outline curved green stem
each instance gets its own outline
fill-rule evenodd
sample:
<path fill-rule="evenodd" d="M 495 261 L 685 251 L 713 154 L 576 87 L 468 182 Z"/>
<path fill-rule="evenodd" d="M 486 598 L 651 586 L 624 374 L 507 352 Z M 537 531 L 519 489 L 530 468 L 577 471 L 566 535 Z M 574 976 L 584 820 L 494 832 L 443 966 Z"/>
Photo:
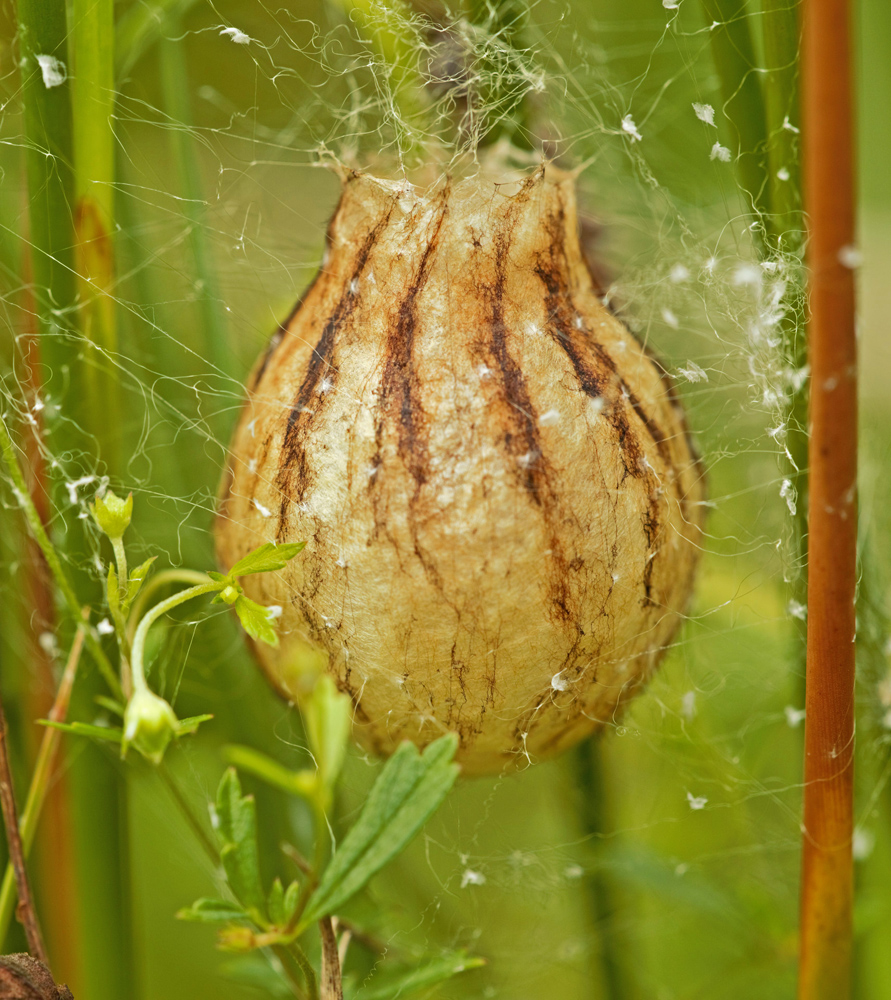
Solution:
<path fill-rule="evenodd" d="M 193 598 L 221 590 L 226 584 L 208 579 L 208 582 L 181 591 L 154 606 L 140 620 L 133 639 L 131 664 L 132 678 L 135 690 L 146 690 L 148 686 L 145 678 L 143 660 L 145 645 L 148 632 L 154 622 L 177 606 Z"/>
<path fill-rule="evenodd" d="M 179 582 L 193 585 L 199 585 L 207 583 L 211 580 L 206 573 L 184 569 L 170 569 L 159 573 L 148 581 L 137 596 L 130 613 L 127 630 L 128 642 L 132 645 L 137 625 L 142 617 L 151 598 L 157 591 L 170 584 Z"/>

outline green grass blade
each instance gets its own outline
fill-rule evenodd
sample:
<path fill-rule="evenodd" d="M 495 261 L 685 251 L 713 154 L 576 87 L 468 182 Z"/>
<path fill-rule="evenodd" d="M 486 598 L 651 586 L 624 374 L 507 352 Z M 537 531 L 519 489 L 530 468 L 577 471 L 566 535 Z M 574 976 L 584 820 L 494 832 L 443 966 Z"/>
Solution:
<path fill-rule="evenodd" d="M 160 76 L 166 112 L 172 123 L 170 134 L 174 161 L 176 165 L 176 183 L 182 198 L 182 213 L 189 225 L 189 243 L 193 260 L 195 285 L 203 335 L 195 346 L 221 373 L 230 371 L 232 362 L 218 279 L 212 253 L 207 241 L 203 191 L 196 146 L 191 132 L 192 116 L 190 97 L 190 83 L 184 52 L 184 40 L 180 37 L 168 38 L 160 42 Z M 166 22 L 166 32 L 174 36 L 182 36 L 183 30 L 177 17 L 173 17 Z"/>
<path fill-rule="evenodd" d="M 162 38 L 169 20 L 184 16 L 195 4 L 196 0 L 156 0 L 152 3 L 132 3 L 118 20 L 115 34 L 116 50 L 115 59 L 118 78 L 128 75 L 142 55 Z"/>
<path fill-rule="evenodd" d="M 111 470 L 119 469 L 123 418 L 120 387 L 114 363 L 118 348 L 114 297 L 114 204 L 115 158 L 113 123 L 115 95 L 114 86 L 114 23 L 113 0 L 72 0 L 70 49 L 72 65 L 71 96 L 74 163 L 74 219 L 81 332 L 99 351 L 87 351 L 83 372 L 90 413 L 87 424 L 99 439 L 102 459 Z"/>
<path fill-rule="evenodd" d="M 19 0 L 18 11 L 24 121 L 27 141 L 26 162 L 28 188 L 32 276 L 41 338 L 42 361 L 49 372 L 61 371 L 63 365 L 74 362 L 78 348 L 69 335 L 76 294 L 74 259 L 74 231 L 71 210 L 74 192 L 70 91 L 67 61 L 67 23 L 64 3 L 59 0 Z M 59 391 L 51 381 L 47 391 Z"/>
<path fill-rule="evenodd" d="M 734 133 L 736 164 L 741 186 L 747 194 L 756 214 L 764 218 L 769 212 L 769 193 L 765 151 L 766 130 L 764 105 L 747 8 L 745 0 L 702 0 L 707 22 L 711 25 L 710 36 L 714 62 L 719 78 L 723 102 L 723 113 Z"/>
<path fill-rule="evenodd" d="M 799 158 L 799 134 L 800 118 L 798 92 L 798 69 L 799 33 L 797 0 L 762 0 L 762 15 L 764 54 L 767 71 L 764 82 L 768 166 L 770 173 L 770 216 L 769 229 L 774 245 L 781 249 L 796 251 L 800 249 L 802 235 L 800 163 Z"/>

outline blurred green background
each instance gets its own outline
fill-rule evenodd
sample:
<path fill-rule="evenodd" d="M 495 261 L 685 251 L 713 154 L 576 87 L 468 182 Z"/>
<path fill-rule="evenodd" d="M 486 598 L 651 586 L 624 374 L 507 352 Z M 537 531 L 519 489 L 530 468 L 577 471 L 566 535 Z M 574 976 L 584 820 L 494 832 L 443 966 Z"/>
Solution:
<path fill-rule="evenodd" d="M 769 434 L 777 413 L 759 402 L 776 362 L 751 336 L 761 305 L 738 279 L 740 264 L 754 259 L 746 207 L 731 164 L 708 158 L 713 141 L 729 142 L 703 9 L 693 0 L 671 5 L 652 0 L 545 2 L 532 5 L 524 39 L 548 83 L 531 101 L 532 120 L 568 163 L 590 163 L 580 178 L 580 201 L 595 255 L 614 282 L 614 302 L 676 375 L 708 473 L 714 509 L 691 618 L 651 685 L 596 747 L 501 778 L 462 781 L 410 850 L 374 881 L 353 915 L 399 958 L 464 946 L 489 964 L 426 994 L 432 998 L 672 1000 L 791 997 L 794 993 L 799 870 L 803 683 L 797 624 L 789 609 L 794 568 L 779 446 Z M 387 159 L 382 100 L 343 4 L 304 2 L 281 6 L 231 1 L 118 5 L 121 25 L 142 17 L 157 25 L 139 51 L 119 52 L 115 110 L 117 299 L 122 347 L 115 364 L 125 397 L 126 472 L 119 485 L 136 495 L 133 556 L 158 554 L 158 565 L 213 567 L 211 522 L 216 488 L 249 366 L 319 265 L 326 223 L 339 195 L 335 176 L 316 165 L 322 147 L 383 169 Z M 891 827 L 887 599 L 891 322 L 891 120 L 891 9 L 877 0 L 862 0 L 857 11 L 861 214 L 862 518 L 865 548 L 858 703 L 856 976 L 858 1000 L 891 996 Z M 245 968 L 214 949 L 211 930 L 173 919 L 195 897 L 217 894 L 218 878 L 163 786 L 147 765 L 127 764 L 130 899 L 140 995 L 151 1000 L 256 997 Z M 306 762 L 299 718 L 267 689 L 229 615 L 194 609 L 164 641 L 160 682 L 181 716 L 213 711 L 215 720 L 171 755 L 172 766 L 202 817 L 224 767 L 223 745 L 246 742 L 295 767 Z M 21 338 L 34 328 L 28 299 L 27 210 L 14 5 L 2 4 L 0 193 L 5 394 L 16 409 L 24 391 Z M 21 523 L 3 480 L 0 672 L 23 783 L 35 739 L 30 722 L 47 686 L 33 659 L 47 621 L 29 593 Z M 70 977 L 65 908 L 53 895 L 73 891 L 54 834 L 55 812 L 35 872 L 59 976 Z M 304 808 L 245 778 L 258 801 L 266 876 L 292 874 L 277 845 L 309 835 Z M 353 817 L 380 765 L 355 750 L 349 763 L 334 829 Z M 363 978 L 375 960 L 355 944 L 348 969 Z M 693 101 L 718 108 L 715 129 L 696 119 Z M 630 113 L 644 138 L 632 144 L 619 123 Z M 678 371 L 694 360 L 709 380 L 690 382 Z M 234 26 L 252 40 L 239 45 L 220 31 Z M 68 763 L 84 749 L 68 738 L 62 754 Z M 671 279 L 680 264 L 690 279 Z"/>

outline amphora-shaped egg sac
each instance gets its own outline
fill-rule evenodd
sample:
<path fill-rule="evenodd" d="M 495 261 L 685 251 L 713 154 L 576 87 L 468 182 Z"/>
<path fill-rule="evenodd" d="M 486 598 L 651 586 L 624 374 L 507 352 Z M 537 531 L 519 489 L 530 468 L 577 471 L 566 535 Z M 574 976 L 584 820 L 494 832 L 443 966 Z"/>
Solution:
<path fill-rule="evenodd" d="M 317 277 L 258 363 L 232 447 L 217 525 L 218 558 L 225 569 L 262 542 L 307 540 L 306 550 L 279 572 L 245 578 L 245 590 L 257 601 L 282 607 L 280 647 L 257 649 L 265 670 L 283 694 L 298 701 L 307 660 L 324 663 L 354 702 L 357 739 L 377 752 L 390 753 L 405 737 L 424 745 L 450 729 L 460 734 L 459 758 L 469 773 L 492 771 L 553 755 L 618 716 L 619 710 L 649 676 L 672 638 L 691 595 L 703 510 L 703 478 L 670 383 L 638 341 L 601 303 L 579 248 L 573 177 L 551 166 L 506 186 L 477 177 L 425 191 L 350 171 L 329 229 L 327 253 Z"/>

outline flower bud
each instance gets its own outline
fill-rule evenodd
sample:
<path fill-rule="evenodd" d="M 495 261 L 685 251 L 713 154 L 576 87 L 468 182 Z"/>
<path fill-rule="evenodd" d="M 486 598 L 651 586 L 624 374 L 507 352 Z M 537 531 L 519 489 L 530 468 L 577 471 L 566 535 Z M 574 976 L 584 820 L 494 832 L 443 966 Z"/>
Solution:
<path fill-rule="evenodd" d="M 123 747 L 124 751 L 132 743 L 140 753 L 154 764 L 160 764 L 166 749 L 178 729 L 178 720 L 172 708 L 167 701 L 146 688 L 141 688 L 134 693 L 127 705 L 124 716 L 124 734 Z"/>
<path fill-rule="evenodd" d="M 99 527 L 110 539 L 117 539 L 121 538 L 129 525 L 131 520 L 133 505 L 133 496 L 132 491 L 124 501 L 116 496 L 113 491 L 107 490 L 103 496 L 97 498 L 90 508 L 91 514 Z"/>

